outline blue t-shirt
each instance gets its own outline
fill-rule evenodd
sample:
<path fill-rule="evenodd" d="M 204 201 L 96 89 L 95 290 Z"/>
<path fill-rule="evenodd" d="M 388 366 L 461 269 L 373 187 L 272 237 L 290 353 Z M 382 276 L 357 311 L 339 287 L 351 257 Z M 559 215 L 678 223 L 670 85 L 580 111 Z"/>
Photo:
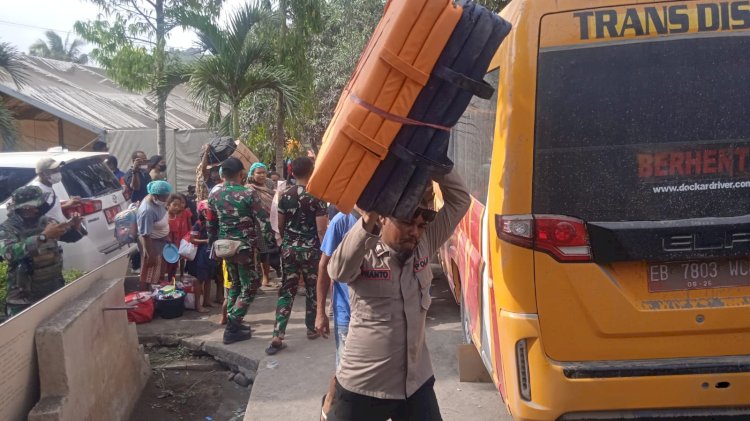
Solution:
<path fill-rule="evenodd" d="M 345 235 L 354 225 L 357 221 L 357 217 L 352 214 L 345 214 L 340 212 L 333 217 L 326 232 L 322 243 L 321 250 L 325 255 L 330 257 L 342 241 Z M 333 282 L 332 303 L 336 325 L 348 325 L 350 318 L 350 312 L 348 285 L 338 282 Z"/>

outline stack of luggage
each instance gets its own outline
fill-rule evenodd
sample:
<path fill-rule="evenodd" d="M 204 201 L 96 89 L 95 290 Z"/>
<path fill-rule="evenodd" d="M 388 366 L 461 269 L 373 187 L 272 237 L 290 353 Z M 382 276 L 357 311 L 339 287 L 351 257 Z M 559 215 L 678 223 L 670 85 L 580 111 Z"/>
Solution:
<path fill-rule="evenodd" d="M 467 0 L 460 0 L 455 4 L 450 0 L 401 0 L 387 3 L 385 12 L 359 62 L 352 78 L 344 91 L 323 140 L 323 146 L 308 188 L 311 193 L 324 200 L 334 203 L 343 212 L 351 211 L 355 203 L 362 209 L 402 219 L 410 219 L 434 175 L 451 171 L 453 165 L 446 156 L 450 131 L 468 106 L 473 94 L 486 99 L 493 95 L 493 88 L 482 79 L 496 50 L 511 28 L 510 24 L 486 9 Z"/>

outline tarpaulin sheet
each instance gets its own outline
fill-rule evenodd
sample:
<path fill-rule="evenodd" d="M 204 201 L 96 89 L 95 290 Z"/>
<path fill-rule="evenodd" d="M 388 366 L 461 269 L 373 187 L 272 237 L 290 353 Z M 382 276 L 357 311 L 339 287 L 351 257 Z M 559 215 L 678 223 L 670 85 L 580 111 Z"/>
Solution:
<path fill-rule="evenodd" d="M 188 185 L 195 185 L 195 172 L 200 160 L 200 155 L 203 145 L 207 143 L 215 136 L 212 131 L 200 129 L 179 131 L 171 130 L 166 131 L 166 159 L 168 181 L 174 186 L 176 191 L 182 192 L 186 191 Z M 121 170 L 126 171 L 130 164 L 132 152 L 138 150 L 144 151 L 148 157 L 156 154 L 157 150 L 156 137 L 156 130 L 131 130 L 106 133 L 106 139 L 110 153 L 118 159 Z"/>

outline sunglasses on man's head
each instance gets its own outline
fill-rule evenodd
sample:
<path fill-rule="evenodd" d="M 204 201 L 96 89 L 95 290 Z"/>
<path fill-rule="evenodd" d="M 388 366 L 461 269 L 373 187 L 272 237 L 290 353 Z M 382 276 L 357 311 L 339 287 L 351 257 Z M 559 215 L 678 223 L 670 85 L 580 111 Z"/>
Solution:
<path fill-rule="evenodd" d="M 413 218 L 415 219 L 420 216 L 421 216 L 424 221 L 429 223 L 434 221 L 436 217 L 437 213 L 436 211 L 421 207 L 416 209 L 415 213 Z"/>
<path fill-rule="evenodd" d="M 436 211 L 424 208 L 417 208 L 411 220 L 407 220 L 395 219 L 399 222 L 407 225 L 411 225 L 420 215 L 425 223 L 429 223 L 434 221 L 437 214 Z"/>

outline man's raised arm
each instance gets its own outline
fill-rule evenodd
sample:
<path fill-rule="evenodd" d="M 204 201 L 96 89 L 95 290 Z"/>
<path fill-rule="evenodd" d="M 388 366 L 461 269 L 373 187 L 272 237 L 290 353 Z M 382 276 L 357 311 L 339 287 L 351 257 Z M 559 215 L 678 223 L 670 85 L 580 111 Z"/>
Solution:
<path fill-rule="evenodd" d="M 429 224 L 425 234 L 430 254 L 431 255 L 450 238 L 456 227 L 468 210 L 471 202 L 471 200 L 468 190 L 459 175 L 452 171 L 451 173 L 435 178 L 442 194 L 444 204 L 438 213 L 434 221 Z"/>

